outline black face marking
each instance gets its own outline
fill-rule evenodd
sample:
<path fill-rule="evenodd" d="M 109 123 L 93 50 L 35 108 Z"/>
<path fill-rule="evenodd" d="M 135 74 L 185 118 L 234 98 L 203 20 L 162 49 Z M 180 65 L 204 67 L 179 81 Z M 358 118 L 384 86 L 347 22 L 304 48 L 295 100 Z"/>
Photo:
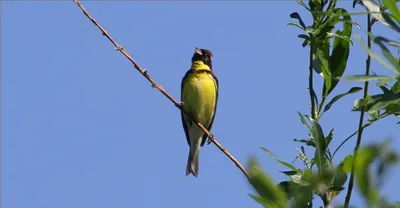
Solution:
<path fill-rule="evenodd" d="M 210 51 L 206 49 L 199 49 L 197 48 L 196 47 L 195 52 L 192 58 L 192 62 L 200 60 L 204 62 L 203 63 L 210 67 L 212 70 L 212 55 L 211 51 Z M 198 53 L 198 49 L 201 53 L 202 54 Z"/>

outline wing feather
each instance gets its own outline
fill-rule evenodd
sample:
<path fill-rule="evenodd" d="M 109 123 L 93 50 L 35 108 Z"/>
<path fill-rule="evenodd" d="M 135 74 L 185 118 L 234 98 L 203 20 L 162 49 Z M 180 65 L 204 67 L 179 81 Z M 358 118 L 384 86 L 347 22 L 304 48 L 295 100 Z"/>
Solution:
<path fill-rule="evenodd" d="M 186 117 L 182 110 L 181 113 L 181 117 L 182 123 L 186 137 L 187 142 L 190 147 L 190 137 L 188 128 L 187 123 L 185 117 Z M 188 70 L 182 80 L 181 85 L 181 102 L 183 98 L 183 91 L 184 85 L 187 80 L 188 76 L 192 73 L 192 70 Z M 192 122 L 189 118 L 188 121 L 188 122 Z"/>

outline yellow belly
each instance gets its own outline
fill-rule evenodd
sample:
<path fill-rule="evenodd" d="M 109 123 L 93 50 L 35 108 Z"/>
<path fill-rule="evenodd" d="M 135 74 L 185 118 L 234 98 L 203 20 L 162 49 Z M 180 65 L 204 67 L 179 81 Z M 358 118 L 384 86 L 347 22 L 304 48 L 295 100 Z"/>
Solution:
<path fill-rule="evenodd" d="M 211 75 L 203 73 L 205 74 L 193 74 L 189 76 L 187 80 L 183 89 L 182 100 L 184 108 L 193 115 L 195 119 L 203 125 L 207 127 L 210 123 L 215 111 L 216 99 L 216 86 L 215 81 Z"/>

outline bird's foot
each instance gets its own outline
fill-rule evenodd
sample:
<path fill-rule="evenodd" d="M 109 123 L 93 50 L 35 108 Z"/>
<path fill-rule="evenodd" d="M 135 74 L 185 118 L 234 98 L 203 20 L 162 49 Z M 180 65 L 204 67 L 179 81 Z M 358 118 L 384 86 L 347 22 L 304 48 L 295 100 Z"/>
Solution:
<path fill-rule="evenodd" d="M 207 145 L 211 144 L 215 139 L 213 134 L 210 134 L 207 141 Z"/>
<path fill-rule="evenodd" d="M 176 104 L 176 108 L 177 107 L 181 109 L 183 108 L 183 104 L 185 103 L 182 102 L 180 102 Z"/>

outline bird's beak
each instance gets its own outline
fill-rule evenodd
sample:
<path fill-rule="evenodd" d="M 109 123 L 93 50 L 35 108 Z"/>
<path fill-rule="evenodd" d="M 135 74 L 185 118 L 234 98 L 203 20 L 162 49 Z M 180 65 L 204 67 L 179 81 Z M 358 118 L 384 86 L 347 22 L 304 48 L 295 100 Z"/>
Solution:
<path fill-rule="evenodd" d="M 201 50 L 196 47 L 195 48 L 195 54 L 197 54 L 202 55 L 202 54 Z"/>

